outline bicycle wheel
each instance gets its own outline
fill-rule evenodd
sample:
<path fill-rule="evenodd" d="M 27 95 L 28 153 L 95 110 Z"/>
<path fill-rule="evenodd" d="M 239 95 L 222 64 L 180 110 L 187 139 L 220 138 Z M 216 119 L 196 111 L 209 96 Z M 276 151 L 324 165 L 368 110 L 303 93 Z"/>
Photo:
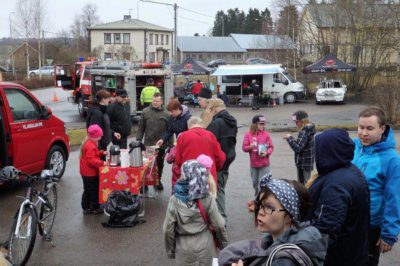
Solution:
<path fill-rule="evenodd" d="M 37 223 L 36 214 L 34 210 L 30 207 L 26 206 L 23 211 L 18 229 L 17 236 L 15 233 L 17 227 L 17 223 L 18 215 L 16 217 L 13 224 L 12 229 L 9 240 L 9 256 L 13 265 L 25 265 L 29 259 L 35 244 L 37 229 Z"/>
<path fill-rule="evenodd" d="M 53 184 L 49 189 L 45 188 L 44 196 L 45 202 L 41 204 L 40 210 L 39 213 L 39 232 L 41 236 L 50 237 L 50 235 L 54 222 L 57 209 L 57 189 L 55 185 Z"/>

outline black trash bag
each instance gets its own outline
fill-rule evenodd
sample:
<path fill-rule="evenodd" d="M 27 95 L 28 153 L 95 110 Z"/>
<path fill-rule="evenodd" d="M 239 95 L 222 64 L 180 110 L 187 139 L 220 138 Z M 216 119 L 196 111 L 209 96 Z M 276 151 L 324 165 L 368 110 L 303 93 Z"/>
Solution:
<path fill-rule="evenodd" d="M 105 212 L 110 215 L 108 221 L 101 224 L 105 227 L 132 227 L 138 224 L 146 222 L 143 220 L 139 219 L 138 215 L 139 215 L 142 204 L 142 197 L 135 195 L 128 191 L 114 191 L 110 194 L 105 207 Z"/>

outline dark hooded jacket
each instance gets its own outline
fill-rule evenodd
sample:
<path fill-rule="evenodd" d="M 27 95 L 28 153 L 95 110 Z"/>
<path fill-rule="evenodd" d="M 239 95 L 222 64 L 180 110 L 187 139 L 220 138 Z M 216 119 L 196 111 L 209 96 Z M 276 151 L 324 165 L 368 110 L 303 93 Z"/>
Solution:
<path fill-rule="evenodd" d="M 122 137 L 126 137 L 130 134 L 131 126 L 129 121 L 130 119 L 126 112 L 125 107 L 123 103 L 115 102 L 111 104 L 110 104 L 107 109 L 107 113 L 110 119 L 111 128 L 113 132 L 115 132 L 120 133 Z"/>
<path fill-rule="evenodd" d="M 311 224 L 319 229 L 321 232 L 329 235 L 329 245 L 325 265 L 366 265 L 368 260 L 368 233 L 370 216 L 369 211 L 369 190 L 366 182 L 364 176 L 358 168 L 351 163 L 354 153 L 354 144 L 345 130 L 339 129 L 332 129 L 315 136 L 316 160 L 316 165 L 319 175 L 309 189 L 311 200 L 313 204 L 313 208 L 311 212 Z"/>
<path fill-rule="evenodd" d="M 275 248 L 279 245 L 289 243 L 295 244 L 305 252 L 315 266 L 320 266 L 324 265 L 324 260 L 326 253 L 328 242 L 328 236 L 323 236 L 315 227 L 310 226 L 308 222 L 305 222 L 300 224 L 298 228 L 289 228 L 278 238 L 274 242 L 271 235 L 267 234 L 261 241 L 251 240 L 238 241 L 229 245 L 220 252 L 218 260 L 219 265 L 230 265 L 237 262 L 240 258 L 245 261 L 245 265 L 265 265 L 266 260 L 273 250 Z M 286 257 L 280 257 L 273 260 L 272 265 L 277 266 L 288 266 L 297 265 L 290 259 Z"/>
<path fill-rule="evenodd" d="M 292 149 L 295 153 L 295 163 L 297 167 L 303 170 L 312 170 L 314 162 L 314 145 L 315 125 L 311 123 L 304 126 L 299 133 L 297 139 L 295 139 L 292 136 L 287 139 L 288 143 Z"/>
<path fill-rule="evenodd" d="M 174 117 L 170 116 L 168 123 L 168 129 L 163 135 L 162 139 L 165 144 L 173 135 L 175 133 L 176 138 L 179 134 L 189 129 L 188 128 L 187 122 L 191 117 L 191 115 L 187 106 L 183 105 L 182 106 L 182 112 L 178 117 Z"/>
<path fill-rule="evenodd" d="M 228 169 L 230 165 L 234 160 L 236 156 L 235 146 L 236 144 L 237 131 L 238 131 L 237 127 L 237 123 L 236 119 L 225 110 L 223 110 L 215 114 L 212 121 L 207 128 L 207 130 L 211 131 L 215 136 L 220 144 L 222 149 L 226 155 L 226 160 L 222 169 Z"/>
<path fill-rule="evenodd" d="M 111 141 L 111 136 L 113 133 L 111 129 L 109 115 L 108 117 L 107 110 L 107 106 L 103 105 L 96 104 L 89 108 L 87 116 L 86 124 L 87 128 L 91 125 L 96 124 L 101 127 L 103 131 L 103 135 L 99 142 L 99 149 L 103 150 L 107 150 L 107 146 Z"/>

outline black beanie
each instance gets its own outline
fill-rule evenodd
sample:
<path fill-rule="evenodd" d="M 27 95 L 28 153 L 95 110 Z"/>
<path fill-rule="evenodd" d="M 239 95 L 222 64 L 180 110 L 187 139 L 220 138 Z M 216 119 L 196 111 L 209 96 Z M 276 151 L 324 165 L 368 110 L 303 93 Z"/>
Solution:
<path fill-rule="evenodd" d="M 198 96 L 199 97 L 207 99 L 211 99 L 212 97 L 212 93 L 210 89 L 208 88 L 203 88 L 200 92 Z"/>

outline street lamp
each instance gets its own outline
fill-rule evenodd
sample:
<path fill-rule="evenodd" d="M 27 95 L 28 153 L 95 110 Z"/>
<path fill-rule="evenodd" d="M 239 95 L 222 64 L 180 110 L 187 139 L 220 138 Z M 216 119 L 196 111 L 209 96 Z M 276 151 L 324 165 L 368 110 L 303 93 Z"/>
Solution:
<path fill-rule="evenodd" d="M 12 66 L 13 74 L 15 81 L 16 79 L 15 74 L 14 57 L 14 48 L 13 50 L 11 56 Z M 15 12 L 11 12 L 9 15 L 10 32 L 10 38 L 13 44 L 12 30 L 11 15 L 11 14 L 15 14 Z M 13 49 L 14 47 L 14 45 L 12 45 Z"/>
<path fill-rule="evenodd" d="M 141 2 L 145 2 L 170 6 L 174 7 L 174 37 L 173 54 L 173 62 L 177 63 L 176 62 L 177 44 L 177 14 L 178 6 L 175 2 L 175 4 L 171 4 L 159 2 L 147 0 L 140 0 Z"/>

